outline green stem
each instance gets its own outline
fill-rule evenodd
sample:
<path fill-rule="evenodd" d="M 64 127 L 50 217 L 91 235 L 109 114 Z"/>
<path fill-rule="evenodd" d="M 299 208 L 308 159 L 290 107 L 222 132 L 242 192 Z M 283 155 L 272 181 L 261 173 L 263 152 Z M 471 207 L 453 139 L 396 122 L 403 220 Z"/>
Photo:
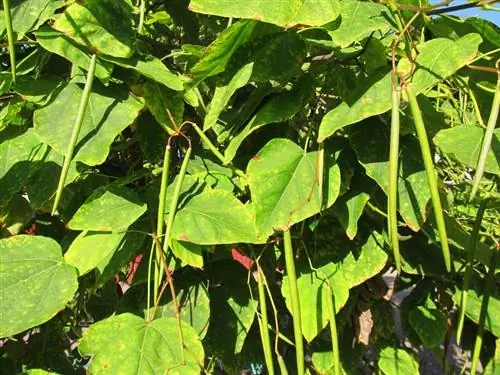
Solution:
<path fill-rule="evenodd" d="M 489 271 L 488 271 L 486 284 L 481 304 L 480 316 L 478 324 L 478 329 L 474 346 L 472 357 L 471 369 L 470 373 L 474 375 L 476 374 L 476 370 L 482 346 L 482 341 L 484 330 L 484 326 L 486 318 L 488 305 L 491 292 L 495 286 L 495 277 L 496 259 L 498 255 L 498 251 L 494 251 L 491 258 L 490 263 Z"/>
<path fill-rule="evenodd" d="M 171 147 L 168 143 L 165 149 L 161 181 L 160 189 L 158 210 L 157 217 L 157 224 L 156 235 L 159 242 L 161 245 L 164 241 L 163 234 L 164 225 L 165 221 L 165 206 L 167 189 L 168 185 L 170 161 L 171 153 Z M 155 275 L 154 278 L 155 281 L 154 286 L 154 301 L 156 301 L 158 296 L 158 289 L 160 280 L 161 266 L 161 254 L 158 252 L 162 250 L 155 246 L 156 250 Z"/>
<path fill-rule="evenodd" d="M 484 172 L 484 169 L 489 150 L 490 150 L 492 140 L 494 132 L 497 122 L 499 113 L 500 105 L 500 74 L 497 83 L 493 103 L 488 122 L 484 136 L 480 156 L 476 168 L 476 172 L 470 197 L 470 201 L 472 201 L 476 194 L 479 187 L 480 181 Z"/>
<path fill-rule="evenodd" d="M 394 87 L 392 93 L 392 113 L 391 124 L 390 147 L 389 170 L 389 181 L 388 204 L 388 225 L 389 237 L 393 251 L 396 267 L 398 274 L 401 274 L 401 262 L 399 244 L 397 214 L 398 177 L 399 162 L 399 145 L 400 123 L 399 111 L 400 101 L 400 95 L 396 87 Z"/>
<path fill-rule="evenodd" d="M 424 123 L 417 99 L 410 84 L 405 87 L 414 120 L 416 130 L 420 145 L 425 168 L 429 186 L 436 223 L 439 234 L 445 265 L 448 272 L 451 272 L 451 260 L 449 246 L 441 203 L 438 188 L 437 176 L 435 171 Z"/>
<path fill-rule="evenodd" d="M 185 176 L 190 157 L 192 150 L 190 146 L 186 152 L 178 175 L 170 207 L 169 216 L 168 214 L 167 224 L 163 246 L 165 253 L 167 253 L 170 241 L 170 238 L 173 226 L 174 219 L 176 212 L 181 190 L 183 181 Z"/>
<path fill-rule="evenodd" d="M 76 146 L 82 125 L 89 100 L 93 82 L 95 72 L 97 55 L 93 54 L 91 58 L 86 81 L 81 98 L 77 115 L 74 125 L 72 134 L 68 146 L 62 169 L 54 202 L 52 211 L 52 215 L 56 214 L 58 206 L 66 180 L 70 165 Z"/>
<path fill-rule="evenodd" d="M 336 314 L 334 304 L 334 294 L 330 284 L 327 280 L 326 287 L 324 290 L 324 297 L 326 301 L 328 309 L 331 336 L 332 344 L 333 362 L 334 368 L 334 375 L 341 375 L 340 367 L 339 350 L 337 330 L 336 321 Z"/>
<path fill-rule="evenodd" d="M 4 11 L 5 23 L 7 33 L 9 50 L 11 69 L 12 79 L 12 83 L 15 84 L 16 82 L 16 63 L 15 48 L 14 44 L 15 44 L 12 25 L 11 16 L 10 5 L 9 0 L 3 0 Z"/>
<path fill-rule="evenodd" d="M 478 235 L 480 230 L 482 221 L 489 199 L 487 198 L 481 202 L 475 219 L 474 226 L 470 235 L 470 240 L 469 240 L 466 266 L 466 270 L 464 276 L 460 300 L 458 318 L 458 322 L 456 338 L 458 344 L 460 343 L 462 334 L 465 317 L 465 312 L 467 303 L 468 291 L 473 269 L 472 264 L 474 259 L 476 248 Z"/>
<path fill-rule="evenodd" d="M 302 332 L 300 303 L 297 282 L 293 250 L 290 229 L 288 228 L 283 231 L 284 239 L 284 248 L 286 269 L 289 280 L 289 291 L 291 299 L 294 333 L 297 367 L 297 375 L 304 375 L 305 370 L 304 359 L 303 337 Z"/>
<path fill-rule="evenodd" d="M 140 0 L 140 11 L 138 29 L 138 33 L 141 34 L 142 34 L 144 25 L 145 16 L 146 0 Z"/>
<path fill-rule="evenodd" d="M 267 373 L 270 375 L 274 375 L 274 367 L 268 325 L 268 318 L 267 309 L 266 294 L 263 280 L 265 276 L 260 266 L 257 263 L 258 271 L 258 290 L 259 298 L 260 314 L 259 325 L 265 360 L 267 369 Z"/>

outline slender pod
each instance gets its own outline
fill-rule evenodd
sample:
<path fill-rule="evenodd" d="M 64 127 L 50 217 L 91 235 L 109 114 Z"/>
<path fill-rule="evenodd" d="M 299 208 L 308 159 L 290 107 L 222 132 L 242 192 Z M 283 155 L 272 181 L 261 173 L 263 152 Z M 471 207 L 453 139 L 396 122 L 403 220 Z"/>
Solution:
<path fill-rule="evenodd" d="M 481 227 L 481 223 L 489 200 L 488 198 L 482 201 L 476 215 L 474 226 L 471 233 L 468 248 L 466 266 L 466 270 L 464 276 L 461 295 L 460 298 L 459 307 L 457 332 L 456 337 L 457 343 L 460 343 L 465 317 L 465 313 L 467 302 L 468 291 L 473 270 L 472 263 L 473 262 L 476 248 L 478 235 Z"/>
<path fill-rule="evenodd" d="M 340 375 L 341 373 L 340 369 L 339 348 L 337 330 L 336 319 L 336 315 L 334 301 L 334 294 L 330 284 L 327 280 L 326 285 L 323 289 L 323 296 L 327 303 L 329 317 L 332 346 L 333 359 L 334 369 L 334 375 Z"/>
<path fill-rule="evenodd" d="M 16 61 L 15 50 L 13 30 L 11 17 L 10 4 L 9 0 L 3 0 L 4 13 L 5 23 L 7 33 L 9 52 L 11 68 L 12 82 L 14 85 L 16 82 Z"/>
<path fill-rule="evenodd" d="M 68 146 L 60 176 L 55 198 L 52 211 L 52 215 L 56 214 L 58 205 L 64 188 L 71 161 L 73 157 L 80 132 L 90 97 L 96 66 L 96 62 L 97 58 L 96 54 L 92 54 L 89 67 L 85 85 L 81 98 L 77 115 L 74 125 L 73 130 Z"/>
<path fill-rule="evenodd" d="M 482 346 L 482 340 L 484 332 L 484 326 L 486 318 L 489 300 L 492 291 L 495 286 L 495 271 L 497 258 L 499 253 L 498 251 L 494 251 L 491 258 L 484 292 L 481 304 L 480 316 L 478 324 L 478 328 L 472 356 L 471 365 L 471 374 L 476 374 L 476 370 Z"/>
<path fill-rule="evenodd" d="M 446 268 L 449 273 L 451 270 L 451 259 L 445 223 L 438 188 L 437 176 L 435 172 L 428 139 L 423 119 L 418 102 L 412 88 L 411 84 L 405 85 L 405 91 L 407 95 L 414 120 L 415 126 L 421 149 L 424 164 L 428 181 L 435 218 L 441 244 L 442 252 Z"/>
<path fill-rule="evenodd" d="M 257 280 L 258 284 L 259 304 L 260 308 L 260 317 L 258 321 L 259 323 L 260 333 L 267 370 L 268 375 L 274 375 L 274 368 L 271 345 L 269 333 L 266 294 L 264 284 L 264 280 L 265 276 L 259 264 L 257 263 L 258 276 Z"/>
<path fill-rule="evenodd" d="M 283 232 L 284 238 L 284 248 L 286 269 L 289 280 L 289 287 L 292 309 L 296 355 L 297 367 L 297 374 L 302 375 L 305 373 L 304 356 L 303 340 L 301 318 L 301 313 L 295 266 L 293 251 L 290 228 L 286 228 Z"/>
<path fill-rule="evenodd" d="M 400 255 L 397 216 L 397 199 L 398 191 L 399 149 L 400 119 L 399 114 L 400 94 L 396 87 L 393 87 L 392 94 L 392 105 L 391 122 L 390 145 L 389 168 L 389 182 L 388 205 L 388 229 L 389 237 L 393 251 L 396 267 L 398 274 L 401 274 L 401 262 Z"/>
<path fill-rule="evenodd" d="M 474 178 L 473 185 L 470 197 L 470 202 L 474 199 L 479 187 L 480 181 L 483 175 L 487 157 L 491 146 L 492 141 L 495 128 L 497 123 L 500 107 L 500 73 L 498 78 L 492 107 L 483 140 L 480 155 L 477 164 L 476 169 L 476 173 Z M 499 65 L 500 60 L 498 60 L 496 65 Z"/>

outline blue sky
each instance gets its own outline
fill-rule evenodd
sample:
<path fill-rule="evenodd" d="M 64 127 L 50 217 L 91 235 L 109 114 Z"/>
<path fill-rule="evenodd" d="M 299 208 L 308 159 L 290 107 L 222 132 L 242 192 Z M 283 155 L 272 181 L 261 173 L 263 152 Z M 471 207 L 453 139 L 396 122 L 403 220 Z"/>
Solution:
<path fill-rule="evenodd" d="M 478 8 L 471 8 L 464 10 L 450 13 L 446 13 L 454 15 L 461 17 L 480 17 L 488 20 L 494 23 L 500 27 L 500 11 L 485 11 Z M 454 6 L 464 4 L 468 2 L 460 0 L 458 1 L 454 1 L 448 6 Z M 500 10 L 500 4 L 498 3 L 493 5 Z M 441 0 L 431 0 L 431 3 L 441 2 Z"/>

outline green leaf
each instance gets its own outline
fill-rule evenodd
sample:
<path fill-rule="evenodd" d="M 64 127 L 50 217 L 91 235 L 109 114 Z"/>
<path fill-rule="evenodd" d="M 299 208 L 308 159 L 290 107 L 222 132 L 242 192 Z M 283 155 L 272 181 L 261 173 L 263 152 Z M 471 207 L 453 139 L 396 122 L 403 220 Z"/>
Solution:
<path fill-rule="evenodd" d="M 301 80 L 297 83 L 293 89 L 284 93 L 273 96 L 258 111 L 251 119 L 240 133 L 231 140 L 224 153 L 225 163 L 231 162 L 236 155 L 237 151 L 243 142 L 249 135 L 263 126 L 269 124 L 282 122 L 291 118 L 300 110 L 303 108 L 306 101 L 312 93 L 313 87 L 313 83 L 311 77 L 307 76 L 303 76 Z"/>
<path fill-rule="evenodd" d="M 248 63 L 241 68 L 227 83 L 223 83 L 217 86 L 215 90 L 214 95 L 208 107 L 207 113 L 205 117 L 203 129 L 206 130 L 210 129 L 218 120 L 219 116 L 226 107 L 232 95 L 240 88 L 247 84 L 252 74 L 253 68 L 253 63 Z"/>
<path fill-rule="evenodd" d="M 322 207 L 322 198 L 319 190 L 317 164 L 318 152 L 305 153 L 298 145 L 287 139 L 276 138 L 267 143 L 248 164 L 247 174 L 256 216 L 257 233 L 261 239 L 266 238 L 274 232 L 274 228 L 292 225 L 319 212 Z M 330 176 L 329 185 L 334 186 L 340 186 L 340 173 L 335 173 Z M 338 194 L 338 188 L 333 199 L 328 199 L 331 205 Z"/>
<path fill-rule="evenodd" d="M 97 189 L 85 202 L 78 210 L 68 224 L 69 228 L 75 230 L 106 231 L 122 231 L 126 229 L 146 212 L 146 205 L 141 202 L 137 194 L 133 191 L 123 187 L 111 186 L 106 186 Z"/>
<path fill-rule="evenodd" d="M 412 230 L 417 231 L 426 219 L 427 215 L 426 207 L 430 197 L 430 191 L 428 185 L 427 177 L 421 157 L 420 149 L 417 140 L 411 135 L 401 138 L 400 169 L 398 183 L 398 208 L 405 222 Z M 387 195 L 389 184 L 389 164 L 388 129 L 376 122 L 368 122 L 350 128 L 350 141 L 358 156 L 360 163 L 365 167 L 367 175 L 376 181 Z M 371 137 L 366 137 L 366 131 L 369 127 Z"/>
<path fill-rule="evenodd" d="M 263 2 L 259 0 L 192 0 L 188 8 L 195 12 L 225 17 L 244 18 L 254 19 L 263 22 L 271 23 L 288 28 L 298 24 L 314 26 L 320 26 L 332 21 L 338 17 L 340 8 L 338 0 L 288 0 L 277 2 Z"/>
<path fill-rule="evenodd" d="M 385 68 L 381 68 L 365 80 L 363 85 L 355 91 L 351 98 L 344 98 L 343 102 L 324 116 L 320 125 L 318 137 L 318 142 L 322 142 L 336 131 L 344 127 L 358 122 L 366 118 L 388 111 L 391 107 L 391 73 Z"/>
<path fill-rule="evenodd" d="M 432 348 L 437 347 L 442 344 L 448 328 L 447 317 L 440 311 L 436 309 L 429 309 L 423 306 L 418 306 L 409 312 L 409 322 L 411 326 L 415 331 L 426 348 Z"/>
<path fill-rule="evenodd" d="M 79 351 L 85 356 L 92 356 L 89 371 L 93 374 L 119 374 L 156 375 L 175 370 L 175 374 L 193 374 L 200 371 L 199 364 L 204 362 L 204 352 L 201 343 L 193 328 L 184 322 L 182 326 L 185 349 L 184 353 L 185 363 L 182 362 L 181 344 L 179 340 L 177 319 L 166 317 L 147 322 L 143 319 L 127 313 L 113 316 L 90 326 L 84 334 L 79 346 Z"/>
<path fill-rule="evenodd" d="M 358 227 L 358 221 L 363 213 L 365 205 L 370 199 L 370 194 L 355 187 L 347 193 L 339 198 L 335 206 L 335 213 L 346 232 L 347 236 L 352 240 L 356 236 Z"/>
<path fill-rule="evenodd" d="M 141 233 L 131 232 L 114 233 L 104 232 L 94 232 L 85 230 L 79 234 L 77 238 L 73 241 L 64 256 L 66 262 L 78 269 L 79 277 L 98 267 L 100 273 L 100 281 L 105 282 L 115 275 L 126 262 L 128 262 L 142 244 L 145 235 Z"/>
<path fill-rule="evenodd" d="M 389 30 L 391 27 L 390 21 L 393 19 L 387 7 L 381 4 L 354 0 L 345 0 L 340 2 L 340 22 L 334 22 L 325 26 L 334 43 L 338 44 L 342 48 L 347 47 L 353 43 L 362 40 L 374 31 L 379 30 L 383 32 Z"/>
<path fill-rule="evenodd" d="M 384 347 L 380 352 L 380 356 L 378 362 L 379 369 L 386 375 L 413 375 L 419 373 L 419 367 L 417 361 L 413 357 L 407 350 L 399 348 L 393 347 Z"/>
<path fill-rule="evenodd" d="M 18 33 L 18 40 L 20 40 L 24 34 L 36 28 L 53 16 L 56 10 L 64 5 L 64 0 L 15 0 L 10 2 L 12 27 L 14 32 Z M 0 16 L 0 35 L 3 35 L 5 31 L 5 18 Z"/>
<path fill-rule="evenodd" d="M 177 75 L 171 71 L 157 58 L 151 55 L 138 55 L 140 56 L 126 59 L 122 58 L 116 58 L 109 56 L 102 56 L 102 59 L 112 62 L 122 67 L 134 70 L 142 75 L 155 81 L 175 91 L 183 91 L 183 82 L 180 76 Z"/>
<path fill-rule="evenodd" d="M 218 35 L 217 39 L 207 47 L 203 56 L 191 70 L 191 75 L 194 81 L 190 84 L 193 85 L 208 77 L 215 75 L 224 71 L 232 56 L 240 46 L 251 40 L 253 34 L 258 22 L 250 21 L 239 21 L 229 27 Z"/>
<path fill-rule="evenodd" d="M 78 286 L 76 270 L 72 267 L 63 262 L 61 247 L 52 239 L 40 236 L 19 235 L 6 239 L 0 240 L 0 298 L 3 306 L 9 308 L 2 308 L 2 323 L 0 327 L 0 337 L 10 336 L 46 322 L 65 306 L 67 302 L 73 298 Z"/>
<path fill-rule="evenodd" d="M 325 281 L 327 278 L 334 291 L 335 310 L 338 311 L 344 306 L 348 299 L 349 295 L 349 287 L 344 279 L 340 264 L 331 262 L 312 270 L 307 263 L 303 261 L 297 265 L 297 283 L 299 291 L 299 298 L 301 309 L 302 332 L 306 340 L 310 342 L 322 331 L 329 321 L 328 306 L 324 296 L 323 288 L 327 287 Z M 283 278 L 282 287 L 282 291 L 288 310 L 292 312 L 291 303 L 291 297 L 289 293 L 289 276 L 286 274 Z"/>
<path fill-rule="evenodd" d="M 436 83 L 450 76 L 462 67 L 470 62 L 476 55 L 482 40 L 479 34 L 471 33 L 455 41 L 450 39 L 442 38 L 433 39 L 417 46 L 419 53 L 415 62 L 417 69 L 412 79 L 413 88 L 416 93 L 419 93 L 430 87 Z"/>
<path fill-rule="evenodd" d="M 144 96 L 146 104 L 150 111 L 159 123 L 173 132 L 182 124 L 184 111 L 184 101 L 182 97 L 175 92 L 163 86 L 159 85 L 155 82 L 147 82 L 144 86 Z M 172 123 L 171 117 L 176 122 Z M 171 118 L 168 112 L 170 112 Z"/>
<path fill-rule="evenodd" d="M 125 1 L 103 0 L 87 0 L 82 3 L 74 3 L 67 8 L 64 13 L 59 16 L 54 24 L 54 28 L 64 33 L 75 41 L 91 50 L 96 50 L 96 52 L 113 56 L 127 58 L 131 56 L 134 50 L 135 44 L 135 37 L 131 19 L 132 11 L 130 4 Z"/>
<path fill-rule="evenodd" d="M 173 227 L 173 237 L 178 240 L 191 242 L 199 245 L 227 244 L 239 242 L 254 243 L 265 242 L 266 238 L 258 239 L 256 235 L 254 220 L 251 210 L 243 204 L 228 191 L 206 189 L 202 192 L 194 197 L 180 210 L 176 214 Z"/>
<path fill-rule="evenodd" d="M 48 27 L 41 27 L 35 34 L 38 42 L 44 49 L 63 57 L 72 63 L 84 69 L 88 69 L 91 59 L 88 51 L 85 51 L 68 37 L 63 33 Z M 113 70 L 113 65 L 98 58 L 95 73 L 98 78 L 105 80 L 109 79 Z"/>
<path fill-rule="evenodd" d="M 485 131 L 484 128 L 477 126 L 456 126 L 451 128 L 442 130 L 434 137 L 433 141 L 442 151 L 452 158 L 470 168 L 476 168 Z M 489 151 L 487 156 L 484 171 L 500 175 L 500 168 L 498 160 L 500 160 L 500 128 L 494 130 L 494 137 Z"/>
<path fill-rule="evenodd" d="M 494 294 L 490 295 L 487 311 L 484 328 L 494 334 L 497 338 L 500 337 L 500 299 L 497 292 Z M 468 289 L 467 295 L 466 316 L 477 324 L 479 321 L 481 306 L 483 295 L 475 290 L 473 289 Z M 461 294 L 457 294 L 458 297 Z"/>
<path fill-rule="evenodd" d="M 94 83 L 95 90 L 91 93 L 87 110 L 85 114 L 79 136 L 74 160 L 83 162 L 88 165 L 97 165 L 104 162 L 109 152 L 109 148 L 115 137 L 135 120 L 144 105 L 133 96 L 129 95 L 122 87 L 98 88 Z M 78 108 L 83 89 L 77 84 L 68 84 L 49 105 L 35 111 L 33 120 L 35 129 L 39 139 L 48 144 L 64 156 L 73 130 L 69 124 L 73 124 L 78 112 Z"/>
<path fill-rule="evenodd" d="M 12 196 L 21 190 L 22 186 L 38 168 L 46 152 L 47 148 L 37 137 L 33 129 L 28 129 L 25 133 L 20 133 L 18 129 L 8 129 L 0 134 L 0 191 L 2 192 L 0 196 L 0 206 L 7 204 Z"/>

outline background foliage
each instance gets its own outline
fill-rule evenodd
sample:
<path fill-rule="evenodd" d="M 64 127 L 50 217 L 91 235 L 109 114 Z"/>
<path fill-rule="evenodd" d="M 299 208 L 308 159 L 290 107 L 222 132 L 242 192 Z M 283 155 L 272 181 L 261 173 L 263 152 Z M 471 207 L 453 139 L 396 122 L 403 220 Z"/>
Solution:
<path fill-rule="evenodd" d="M 4 0 L 0 28 L 3 37 L 0 79 L 0 368 L 2 373 L 119 374 L 273 373 L 347 374 L 366 373 L 399 374 L 454 372 L 482 367 L 485 374 L 499 373 L 500 321 L 497 267 L 499 227 L 498 192 L 500 134 L 496 128 L 500 103 L 499 68 L 500 34 L 496 25 L 479 18 L 460 19 L 446 15 L 448 2 L 431 6 L 426 1 L 378 2 L 351 0 L 182 0 L 174 1 L 136 0 Z M 493 0 L 471 5 L 493 7 Z"/>

